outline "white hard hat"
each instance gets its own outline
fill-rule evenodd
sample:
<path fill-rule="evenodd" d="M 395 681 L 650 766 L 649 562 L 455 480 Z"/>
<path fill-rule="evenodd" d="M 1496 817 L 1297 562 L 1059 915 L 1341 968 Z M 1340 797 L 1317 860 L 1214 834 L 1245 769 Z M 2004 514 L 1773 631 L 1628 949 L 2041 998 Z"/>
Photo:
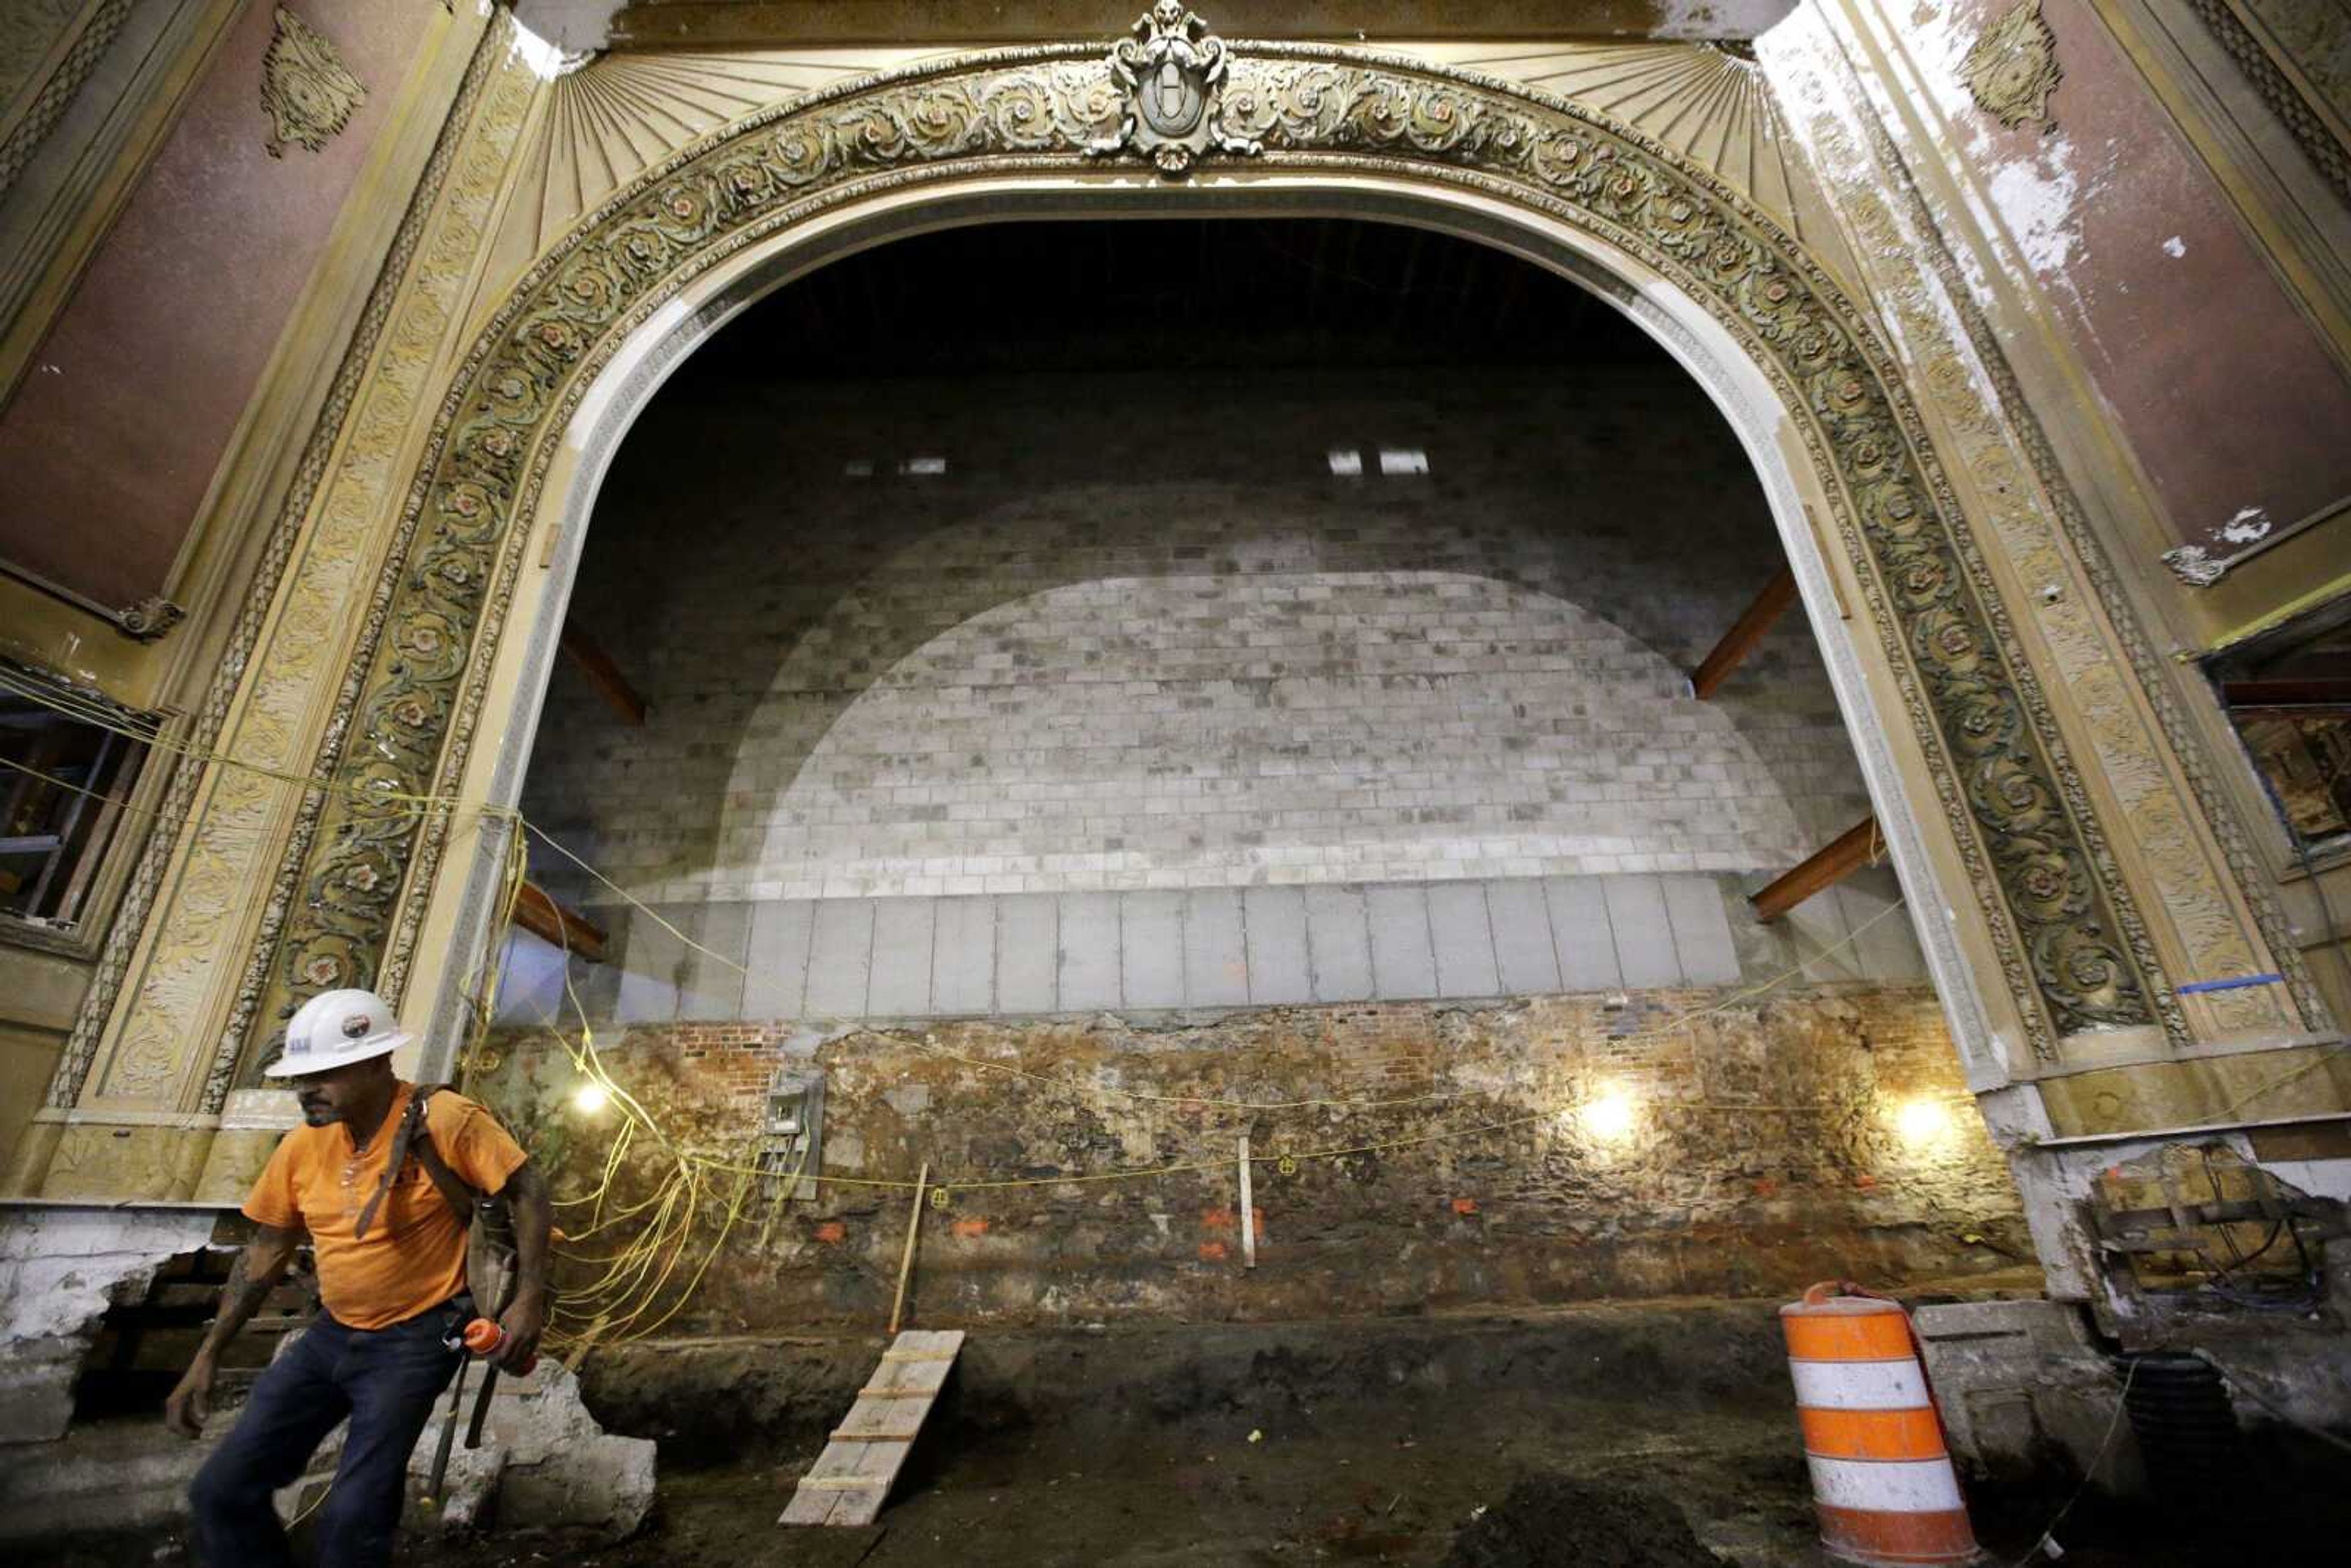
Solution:
<path fill-rule="evenodd" d="M 268 1077 L 289 1077 L 319 1073 L 389 1053 L 410 1040 L 411 1035 L 400 1028 L 388 1005 L 371 991 L 350 988 L 324 992 L 302 1005 L 287 1026 L 283 1056 L 264 1070 Z"/>

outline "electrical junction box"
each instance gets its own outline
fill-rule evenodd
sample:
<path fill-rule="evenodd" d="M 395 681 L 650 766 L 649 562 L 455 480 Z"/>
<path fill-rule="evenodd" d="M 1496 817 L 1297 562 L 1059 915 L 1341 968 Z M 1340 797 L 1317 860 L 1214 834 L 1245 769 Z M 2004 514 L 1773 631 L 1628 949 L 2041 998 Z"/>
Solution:
<path fill-rule="evenodd" d="M 778 1069 L 768 1088 L 756 1161 L 763 1197 L 770 1201 L 813 1200 L 817 1195 L 817 1175 L 820 1169 L 824 1073 L 814 1068 L 784 1067 Z"/>

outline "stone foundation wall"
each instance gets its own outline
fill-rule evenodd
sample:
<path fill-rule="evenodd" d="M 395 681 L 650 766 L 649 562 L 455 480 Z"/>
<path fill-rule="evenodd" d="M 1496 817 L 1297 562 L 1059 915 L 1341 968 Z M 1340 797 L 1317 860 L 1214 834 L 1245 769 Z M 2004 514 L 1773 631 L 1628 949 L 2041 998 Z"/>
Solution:
<path fill-rule="evenodd" d="M 853 1182 L 909 1181 L 925 1159 L 943 1198 L 925 1208 L 914 1298 L 925 1324 L 1076 1321 L 1130 1314 L 1181 1318 L 1306 1318 L 1461 1306 L 1682 1295 L 1777 1295 L 1835 1275 L 1896 1287 L 2029 1267 L 2032 1256 L 2004 1165 L 1964 1092 L 1933 996 L 1922 988 L 1823 985 L 1742 1004 L 1716 990 L 1270 1009 L 1141 1022 L 1112 1015 L 818 1033 L 783 1023 L 636 1027 L 598 1045 L 607 1067 L 680 1145 L 737 1166 L 752 1164 L 769 1081 L 780 1065 L 825 1073 L 821 1190 L 772 1210 L 751 1191 L 741 1221 L 669 1333 L 879 1322 L 887 1314 L 912 1195 Z M 546 1036 L 507 1035 L 475 1084 L 577 1196 L 602 1169 L 616 1124 L 578 1111 L 569 1058 Z M 1244 1270 L 1234 1161 L 1242 1131 L 1269 1160 L 1254 1169 L 1259 1264 Z M 607 1194 L 608 1207 L 639 1197 L 660 1162 L 643 1139 Z M 1346 1102 L 1248 1113 L 1181 1100 Z M 706 1200 L 716 1217 L 739 1179 L 719 1175 Z M 1113 1173 L 1172 1166 L 1192 1167 L 1130 1180 Z M 562 1223 L 582 1230 L 589 1210 L 572 1207 Z"/>

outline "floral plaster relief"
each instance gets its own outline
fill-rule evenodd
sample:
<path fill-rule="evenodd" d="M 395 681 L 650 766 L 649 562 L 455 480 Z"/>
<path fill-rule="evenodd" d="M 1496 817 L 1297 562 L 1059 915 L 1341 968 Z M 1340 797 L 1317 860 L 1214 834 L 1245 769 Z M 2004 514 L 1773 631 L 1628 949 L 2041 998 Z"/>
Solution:
<path fill-rule="evenodd" d="M 2039 1034 L 2153 1022 L 2148 991 L 2157 966 L 2030 673 L 2014 666 L 2002 609 L 1937 468 L 1917 465 L 1904 400 L 1872 342 L 1848 335 L 1859 318 L 1801 255 L 1699 174 L 1591 121 L 1400 64 L 1296 47 L 1236 63 L 1222 99 L 1221 137 L 1264 145 L 1264 158 L 1378 156 L 1565 209 L 1678 283 L 1743 335 L 1800 420 L 1813 464 L 1838 481 L 1828 498 L 1851 549 L 1877 552 L 1886 589 L 1869 579 L 1868 603 L 1923 746 L 1959 754 L 1937 789 L 1983 899 L 2012 991 L 2050 1005 Z M 797 210 L 822 211 L 828 188 L 871 172 L 899 183 L 933 165 L 997 154 L 1075 161 L 1117 129 L 1121 100 L 1098 52 L 997 56 L 760 118 L 611 206 L 607 220 L 547 260 L 477 343 L 464 393 L 448 398 L 420 514 L 403 519 L 383 636 L 348 726 L 369 745 L 339 764 L 345 779 L 423 793 L 448 788 L 461 774 L 489 648 L 520 562 L 514 523 L 536 506 L 540 465 L 611 342 L 661 308 L 694 269 Z M 445 831 L 336 794 L 305 840 L 299 884 L 277 895 L 286 924 L 245 1032 L 253 1051 L 294 1001 L 324 985 L 393 976 L 413 934 L 400 890 L 430 885 Z"/>
<path fill-rule="evenodd" d="M 1984 30 L 1961 62 L 1961 75 L 1979 108 L 2011 128 L 2034 122 L 2053 131 L 2056 123 L 2049 115 L 2049 99 L 2063 79 L 2063 69 L 2057 59 L 2056 38 L 2042 17 L 2039 0 L 2017 0 Z"/>
<path fill-rule="evenodd" d="M 329 40 L 282 5 L 275 11 L 275 32 L 265 57 L 260 97 L 262 108 L 271 121 L 271 130 L 263 145 L 271 157 L 281 157 L 288 142 L 318 152 L 348 124 L 352 113 L 367 96 L 364 85 L 350 71 Z"/>

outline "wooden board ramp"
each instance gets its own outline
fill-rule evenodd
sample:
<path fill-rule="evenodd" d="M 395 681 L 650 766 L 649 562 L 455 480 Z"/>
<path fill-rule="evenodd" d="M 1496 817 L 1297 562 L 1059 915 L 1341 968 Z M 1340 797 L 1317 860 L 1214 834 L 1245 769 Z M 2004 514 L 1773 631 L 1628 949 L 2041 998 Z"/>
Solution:
<path fill-rule="evenodd" d="M 949 1374 L 966 1336 L 962 1331 L 908 1331 L 898 1333 L 841 1424 L 833 1430 L 829 1445 L 800 1481 L 778 1523 L 860 1527 L 873 1523 Z"/>

